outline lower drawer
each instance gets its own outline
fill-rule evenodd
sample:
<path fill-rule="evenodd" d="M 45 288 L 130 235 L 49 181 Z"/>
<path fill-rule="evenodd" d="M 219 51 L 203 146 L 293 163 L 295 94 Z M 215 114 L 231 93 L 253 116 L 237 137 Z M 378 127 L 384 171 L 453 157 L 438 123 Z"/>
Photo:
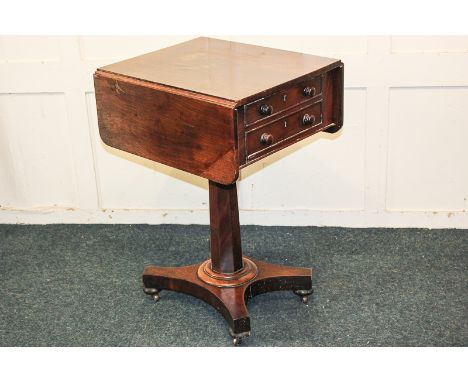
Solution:
<path fill-rule="evenodd" d="M 270 123 L 248 131 L 245 134 L 246 151 L 247 161 L 251 160 L 286 146 L 297 138 L 302 139 L 304 134 L 311 133 L 316 129 L 319 129 L 323 121 L 322 110 L 322 100 L 307 106 L 292 114 L 285 116 Z"/>

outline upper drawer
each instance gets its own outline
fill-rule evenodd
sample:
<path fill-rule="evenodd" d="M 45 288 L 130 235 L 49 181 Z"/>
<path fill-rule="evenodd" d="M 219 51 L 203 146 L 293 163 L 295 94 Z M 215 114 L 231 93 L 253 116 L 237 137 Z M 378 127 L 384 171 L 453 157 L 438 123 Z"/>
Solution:
<path fill-rule="evenodd" d="M 322 75 L 306 80 L 287 89 L 257 100 L 244 106 L 244 122 L 246 126 L 250 125 L 260 120 L 264 120 L 300 103 L 305 102 L 322 95 Z"/>

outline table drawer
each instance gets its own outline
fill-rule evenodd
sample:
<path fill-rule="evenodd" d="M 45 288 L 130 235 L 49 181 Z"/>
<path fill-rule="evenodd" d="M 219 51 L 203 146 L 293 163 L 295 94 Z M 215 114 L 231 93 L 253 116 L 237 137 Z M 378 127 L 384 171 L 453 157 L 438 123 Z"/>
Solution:
<path fill-rule="evenodd" d="M 301 137 L 308 132 L 311 133 L 322 125 L 323 120 L 322 107 L 322 100 L 307 106 L 306 106 L 295 112 L 285 116 L 270 123 L 251 130 L 245 133 L 246 151 L 247 161 L 251 160 L 255 158 L 271 151 L 275 151 L 280 148 L 288 144 L 296 137 Z"/>
<path fill-rule="evenodd" d="M 275 115 L 289 108 L 301 103 L 309 101 L 315 97 L 320 97 L 322 94 L 322 86 L 323 76 L 321 75 L 301 82 L 287 89 L 257 100 L 249 104 L 245 105 L 244 122 L 246 126 L 251 125 L 251 124 L 271 118 Z"/>

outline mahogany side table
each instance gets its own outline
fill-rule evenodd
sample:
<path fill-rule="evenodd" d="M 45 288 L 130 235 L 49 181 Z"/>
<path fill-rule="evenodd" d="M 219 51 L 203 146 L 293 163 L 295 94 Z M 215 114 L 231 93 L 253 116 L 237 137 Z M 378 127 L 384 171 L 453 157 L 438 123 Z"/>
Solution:
<path fill-rule="evenodd" d="M 146 266 L 143 275 L 144 291 L 158 301 L 160 291 L 164 289 L 187 293 L 203 300 L 217 309 L 227 320 L 234 345 L 250 334 L 250 320 L 245 301 L 261 293 L 282 290 L 293 290 L 306 304 L 312 291 L 312 269 L 269 264 L 242 255 L 236 182 L 241 169 L 273 153 L 321 131 L 333 133 L 341 129 L 343 118 L 343 63 L 339 60 L 208 38 L 198 38 L 187 42 L 97 69 L 94 78 L 100 136 L 107 145 L 208 179 L 211 239 L 211 257 L 202 263 L 181 267 Z"/>

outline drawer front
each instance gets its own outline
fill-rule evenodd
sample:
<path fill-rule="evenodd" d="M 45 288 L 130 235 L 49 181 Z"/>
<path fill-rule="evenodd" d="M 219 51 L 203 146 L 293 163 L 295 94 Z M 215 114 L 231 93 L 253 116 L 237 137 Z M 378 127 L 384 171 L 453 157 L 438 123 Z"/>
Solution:
<path fill-rule="evenodd" d="M 246 149 L 247 161 L 251 160 L 270 152 L 281 148 L 295 141 L 295 138 L 301 139 L 306 135 L 320 129 L 323 121 L 322 106 L 322 100 L 310 105 L 306 106 L 293 114 L 287 115 L 270 123 L 248 131 L 245 134 Z"/>
<path fill-rule="evenodd" d="M 275 115 L 289 108 L 301 103 L 309 101 L 314 98 L 322 96 L 322 88 L 323 76 L 321 75 L 295 85 L 287 89 L 255 101 L 249 104 L 245 105 L 244 122 L 246 126 L 248 126 L 259 121 L 265 122 L 269 119 L 273 119 Z"/>

